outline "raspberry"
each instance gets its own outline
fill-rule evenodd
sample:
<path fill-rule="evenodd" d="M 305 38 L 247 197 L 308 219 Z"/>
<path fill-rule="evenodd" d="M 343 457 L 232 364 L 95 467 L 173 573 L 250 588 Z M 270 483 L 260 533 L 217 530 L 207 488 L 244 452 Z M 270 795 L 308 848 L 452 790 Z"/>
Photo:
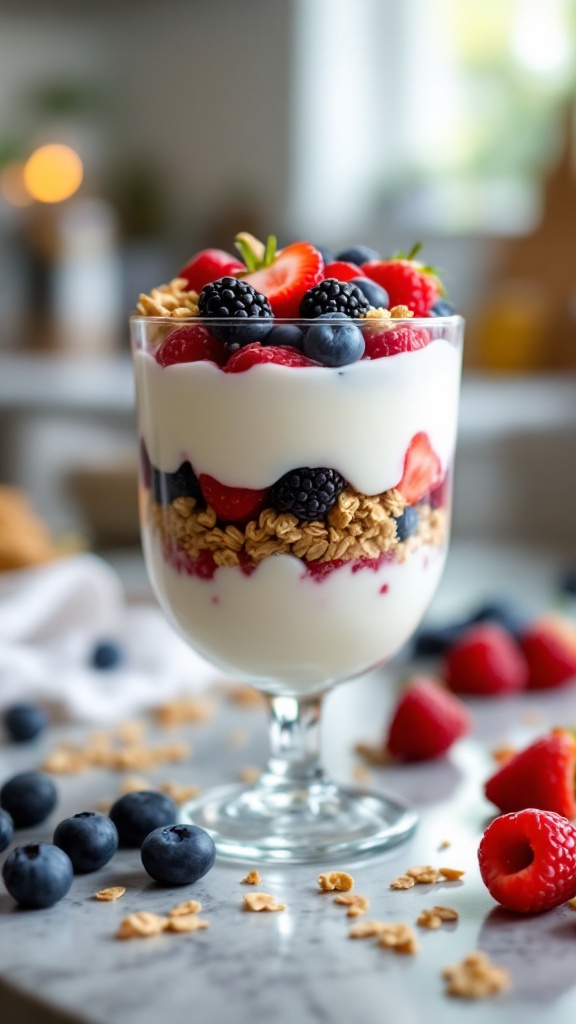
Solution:
<path fill-rule="evenodd" d="M 528 808 L 521 811 L 498 817 L 489 825 L 479 845 L 478 856 L 481 876 L 492 897 L 506 909 L 519 913 L 536 913 L 559 906 L 576 895 L 576 828 L 565 818 L 553 812 Z"/>
<path fill-rule="evenodd" d="M 430 343 L 431 339 L 429 332 L 425 329 L 404 325 L 385 330 L 371 324 L 364 328 L 365 348 L 364 358 L 374 359 L 391 356 L 404 352 L 414 351 L 425 347 Z M 377 324 L 377 320 L 371 323 Z"/>
<path fill-rule="evenodd" d="M 576 741 L 570 733 L 562 730 L 557 730 L 538 740 L 514 756 L 489 778 L 484 789 L 486 797 L 504 813 L 532 807 L 555 812 L 571 819 L 576 816 L 575 782 L 576 764 Z"/>
<path fill-rule="evenodd" d="M 267 494 L 266 490 L 261 490 L 228 486 L 221 483 L 214 478 L 206 474 L 200 474 L 199 481 L 204 497 L 220 519 L 232 522 L 244 522 L 254 517 L 263 509 Z"/>
<path fill-rule="evenodd" d="M 208 283 L 216 280 L 225 275 L 233 275 L 245 270 L 244 264 L 234 256 L 222 250 L 216 249 L 207 249 L 199 252 L 180 270 L 178 276 L 186 280 L 189 288 L 198 292 Z"/>
<path fill-rule="evenodd" d="M 312 521 L 321 518 L 327 514 L 335 505 L 339 495 L 346 485 L 344 478 L 335 469 L 302 467 L 291 471 L 280 478 L 273 486 L 270 493 L 271 503 L 280 512 L 293 513 L 299 520 Z"/>
<path fill-rule="evenodd" d="M 377 260 L 362 264 L 362 272 L 377 282 L 388 292 L 390 306 L 405 305 L 418 317 L 427 317 L 432 307 L 440 295 L 440 284 L 437 277 L 413 259 L 403 259 Z"/>
<path fill-rule="evenodd" d="M 225 372 L 230 373 L 243 372 L 258 364 L 271 363 L 288 367 L 311 367 L 319 365 L 297 350 L 279 346 L 263 346 L 257 342 L 248 345 L 232 355 L 225 366 Z"/>
<path fill-rule="evenodd" d="M 211 332 L 218 340 L 228 344 L 241 345 L 264 338 L 272 327 L 272 309 L 267 298 L 246 281 L 227 276 L 204 286 L 198 300 L 199 315 L 203 318 L 230 321 L 230 324 L 212 324 Z"/>
<path fill-rule="evenodd" d="M 576 676 L 576 631 L 570 621 L 557 616 L 541 620 L 525 631 L 521 638 L 521 645 L 528 664 L 528 688 L 533 689 L 547 689 L 556 687 L 564 684 Z"/>
<path fill-rule="evenodd" d="M 197 325 L 182 326 L 171 332 L 160 346 L 156 353 L 156 360 L 161 366 L 165 367 L 178 363 L 184 363 L 205 360 L 213 362 L 222 367 L 226 363 L 229 353 L 223 345 L 213 337 L 205 327 Z"/>
<path fill-rule="evenodd" d="M 445 753 L 454 742 L 470 731 L 471 721 L 469 713 L 463 702 L 448 692 L 432 679 L 424 677 L 415 677 L 398 700 L 390 725 L 386 747 L 393 755 L 411 761 L 432 759 Z"/>
<path fill-rule="evenodd" d="M 513 638 L 500 626 L 494 623 L 485 623 L 467 629 L 447 653 L 445 678 L 448 685 L 454 692 L 480 696 L 502 696 L 519 691 L 527 685 L 527 668 L 525 660 Z"/>
<path fill-rule="evenodd" d="M 357 286 L 348 282 L 342 282 L 334 278 L 327 278 L 306 292 L 300 304 L 300 317 L 314 319 L 326 313 L 339 313 L 352 318 L 359 318 L 368 311 L 370 305 L 363 293 Z"/>
<path fill-rule="evenodd" d="M 334 261 L 325 266 L 324 271 L 325 279 L 333 278 L 341 282 L 351 281 L 353 278 L 361 276 L 361 271 L 359 266 L 351 262 L 343 261 Z"/>

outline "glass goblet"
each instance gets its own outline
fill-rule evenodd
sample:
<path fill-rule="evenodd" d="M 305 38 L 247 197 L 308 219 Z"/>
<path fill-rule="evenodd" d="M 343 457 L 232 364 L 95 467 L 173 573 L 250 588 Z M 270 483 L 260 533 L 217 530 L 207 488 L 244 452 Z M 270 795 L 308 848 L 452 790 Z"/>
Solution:
<path fill-rule="evenodd" d="M 463 319 L 453 316 L 444 318 L 356 321 L 373 356 L 338 368 L 314 364 L 292 349 L 253 344 L 231 355 L 234 345 L 222 343 L 231 321 L 186 320 L 179 325 L 169 318 L 133 317 L 131 323 L 141 450 L 141 528 L 148 575 L 160 603 L 173 625 L 198 652 L 234 678 L 245 681 L 266 695 L 270 718 L 270 760 L 254 784 L 219 787 L 184 806 L 181 817 L 210 831 L 222 856 L 260 861 L 302 862 L 383 849 L 405 840 L 415 828 L 417 816 L 398 799 L 357 788 L 340 788 L 326 775 L 320 760 L 320 713 L 323 696 L 337 684 L 364 673 L 391 658 L 415 631 L 437 588 L 446 556 L 451 502 L 451 472 L 456 436 Z M 177 329 L 188 344 L 171 346 L 177 361 L 165 358 L 167 340 Z M 303 335 L 315 321 L 293 321 Z"/>

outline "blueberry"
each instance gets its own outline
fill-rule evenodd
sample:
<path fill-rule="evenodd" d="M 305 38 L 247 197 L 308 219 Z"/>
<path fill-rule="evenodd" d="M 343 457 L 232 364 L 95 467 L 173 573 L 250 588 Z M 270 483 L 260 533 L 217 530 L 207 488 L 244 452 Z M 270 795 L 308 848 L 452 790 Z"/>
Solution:
<path fill-rule="evenodd" d="M 0 853 L 4 852 L 12 841 L 14 833 L 14 825 L 11 816 L 6 811 L 0 810 Z"/>
<path fill-rule="evenodd" d="M 113 805 L 109 814 L 110 818 L 117 828 L 120 845 L 124 847 L 139 848 L 146 837 L 154 830 L 174 823 L 177 819 L 177 809 L 174 801 L 165 794 L 155 791 L 140 791 L 126 794 L 119 798 Z"/>
<path fill-rule="evenodd" d="M 10 895 L 22 906 L 34 909 L 50 907 L 64 897 L 71 887 L 73 876 L 72 864 L 66 853 L 57 847 L 41 842 L 17 847 L 7 857 L 2 870 L 3 880 Z"/>
<path fill-rule="evenodd" d="M 420 522 L 417 508 L 413 506 L 408 506 L 405 510 L 396 520 L 396 528 L 397 536 L 400 541 L 404 541 L 418 532 Z"/>
<path fill-rule="evenodd" d="M 100 641 L 94 647 L 90 657 L 90 662 L 93 667 L 100 670 L 108 670 L 117 668 L 124 661 L 124 653 L 121 646 L 116 641 Z"/>
<path fill-rule="evenodd" d="M 473 624 L 487 621 L 496 623 L 504 628 L 514 636 L 519 637 L 525 630 L 529 620 L 529 615 L 508 601 L 502 600 L 493 600 L 483 604 L 470 616 L 465 625 Z"/>
<path fill-rule="evenodd" d="M 430 315 L 435 317 L 453 316 L 455 311 L 453 305 L 444 299 L 438 299 L 431 309 Z"/>
<path fill-rule="evenodd" d="M 44 821 L 55 808 L 57 801 L 57 791 L 53 781 L 47 774 L 31 771 L 18 774 L 9 779 L 0 790 L 0 806 L 10 814 L 16 828 L 23 828 L 37 825 Z"/>
<path fill-rule="evenodd" d="M 558 584 L 559 592 L 570 597 L 576 596 L 576 566 L 572 566 L 564 570 L 560 577 Z"/>
<path fill-rule="evenodd" d="M 8 708 L 4 715 L 4 723 L 7 731 L 12 739 L 17 742 L 26 742 L 32 740 L 44 730 L 48 722 L 48 717 L 46 711 L 38 706 L 30 704 L 16 704 Z"/>
<path fill-rule="evenodd" d="M 297 349 L 302 350 L 304 341 L 304 333 L 301 328 L 294 324 L 279 324 L 270 331 L 263 344 L 277 346 L 288 346 Z"/>
<path fill-rule="evenodd" d="M 327 313 L 317 318 L 316 322 L 308 328 L 304 341 L 304 351 L 307 356 L 326 366 L 335 367 L 346 365 L 354 362 L 360 359 L 364 352 L 365 344 L 361 329 L 351 322 L 347 324 L 341 313 Z M 338 321 L 332 325 L 331 320 Z"/>
<path fill-rule="evenodd" d="M 185 461 L 172 473 L 166 473 L 154 467 L 152 470 L 151 481 L 152 494 L 155 501 L 163 505 L 168 505 L 180 497 L 193 497 L 198 500 L 202 498 L 200 485 L 189 461 Z"/>
<path fill-rule="evenodd" d="M 231 319 L 227 322 L 223 320 L 219 322 L 210 324 L 210 332 L 216 339 L 234 350 L 256 341 L 264 345 L 272 327 L 272 323 L 270 319 L 255 317 L 246 317 L 239 319 Z"/>
<path fill-rule="evenodd" d="M 84 811 L 60 822 L 54 833 L 53 842 L 69 856 L 75 874 L 82 874 L 96 871 L 108 863 L 118 848 L 119 840 L 116 827 L 109 817 L 95 812 Z"/>
<path fill-rule="evenodd" d="M 314 247 L 321 255 L 325 266 L 335 261 L 335 257 L 332 251 L 327 247 L 323 245 L 314 245 Z"/>
<path fill-rule="evenodd" d="M 414 642 L 413 652 L 415 657 L 424 657 L 441 655 L 445 653 L 452 644 L 454 644 L 459 637 L 464 627 L 464 623 L 457 623 L 445 627 L 431 628 L 421 630 L 417 635 Z"/>
<path fill-rule="evenodd" d="M 211 837 L 202 829 L 193 825 L 180 824 L 154 830 L 144 841 L 141 850 L 142 863 L 148 874 L 158 882 L 167 885 L 183 885 L 195 882 L 209 871 L 214 864 L 216 852 L 215 845 Z"/>
<path fill-rule="evenodd" d="M 355 284 L 363 293 L 373 307 L 377 308 L 381 307 L 387 309 L 389 301 L 389 296 L 386 290 L 376 282 L 366 277 L 357 277 L 352 279 L 351 283 Z"/>
<path fill-rule="evenodd" d="M 375 250 L 367 246 L 359 245 L 357 246 L 351 246 L 342 250 L 337 254 L 336 259 L 340 261 L 350 262 L 359 266 L 369 261 L 381 259 L 380 254 Z"/>

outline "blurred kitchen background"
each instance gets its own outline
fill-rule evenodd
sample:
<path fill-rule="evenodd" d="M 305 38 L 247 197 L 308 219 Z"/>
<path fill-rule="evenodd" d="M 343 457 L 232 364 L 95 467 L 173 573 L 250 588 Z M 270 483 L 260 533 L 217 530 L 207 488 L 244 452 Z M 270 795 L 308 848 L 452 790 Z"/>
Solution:
<path fill-rule="evenodd" d="M 334 249 L 362 241 L 389 255 L 421 238 L 427 262 L 444 270 L 449 297 L 467 318 L 467 347 L 455 505 L 455 539 L 556 546 L 569 559 L 576 551 L 576 0 L 197 0 L 0 0 L 0 482 L 23 487 L 59 538 L 110 552 L 137 551 L 136 446 L 126 320 L 139 292 L 170 279 L 194 251 L 208 244 L 230 249 L 236 230 L 277 234 L 283 243 L 303 236 Z"/>

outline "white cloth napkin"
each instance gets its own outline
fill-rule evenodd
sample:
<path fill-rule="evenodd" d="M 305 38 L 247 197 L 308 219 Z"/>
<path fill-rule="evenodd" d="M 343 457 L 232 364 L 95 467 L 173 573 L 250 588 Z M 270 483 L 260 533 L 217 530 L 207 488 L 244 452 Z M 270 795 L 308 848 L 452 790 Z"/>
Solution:
<path fill-rule="evenodd" d="M 80 554 L 61 559 L 41 567 L 0 574 L 0 709 L 16 702 L 37 700 L 56 703 L 72 718 L 89 721 L 109 721 L 135 714 L 179 696 L 198 693 L 223 675 L 193 651 L 174 631 L 156 606 L 146 605 L 126 606 L 120 580 L 107 563 L 92 554 Z M 118 642 L 124 654 L 123 663 L 114 669 L 100 670 L 91 667 L 90 657 L 96 643 L 103 641 Z"/>

